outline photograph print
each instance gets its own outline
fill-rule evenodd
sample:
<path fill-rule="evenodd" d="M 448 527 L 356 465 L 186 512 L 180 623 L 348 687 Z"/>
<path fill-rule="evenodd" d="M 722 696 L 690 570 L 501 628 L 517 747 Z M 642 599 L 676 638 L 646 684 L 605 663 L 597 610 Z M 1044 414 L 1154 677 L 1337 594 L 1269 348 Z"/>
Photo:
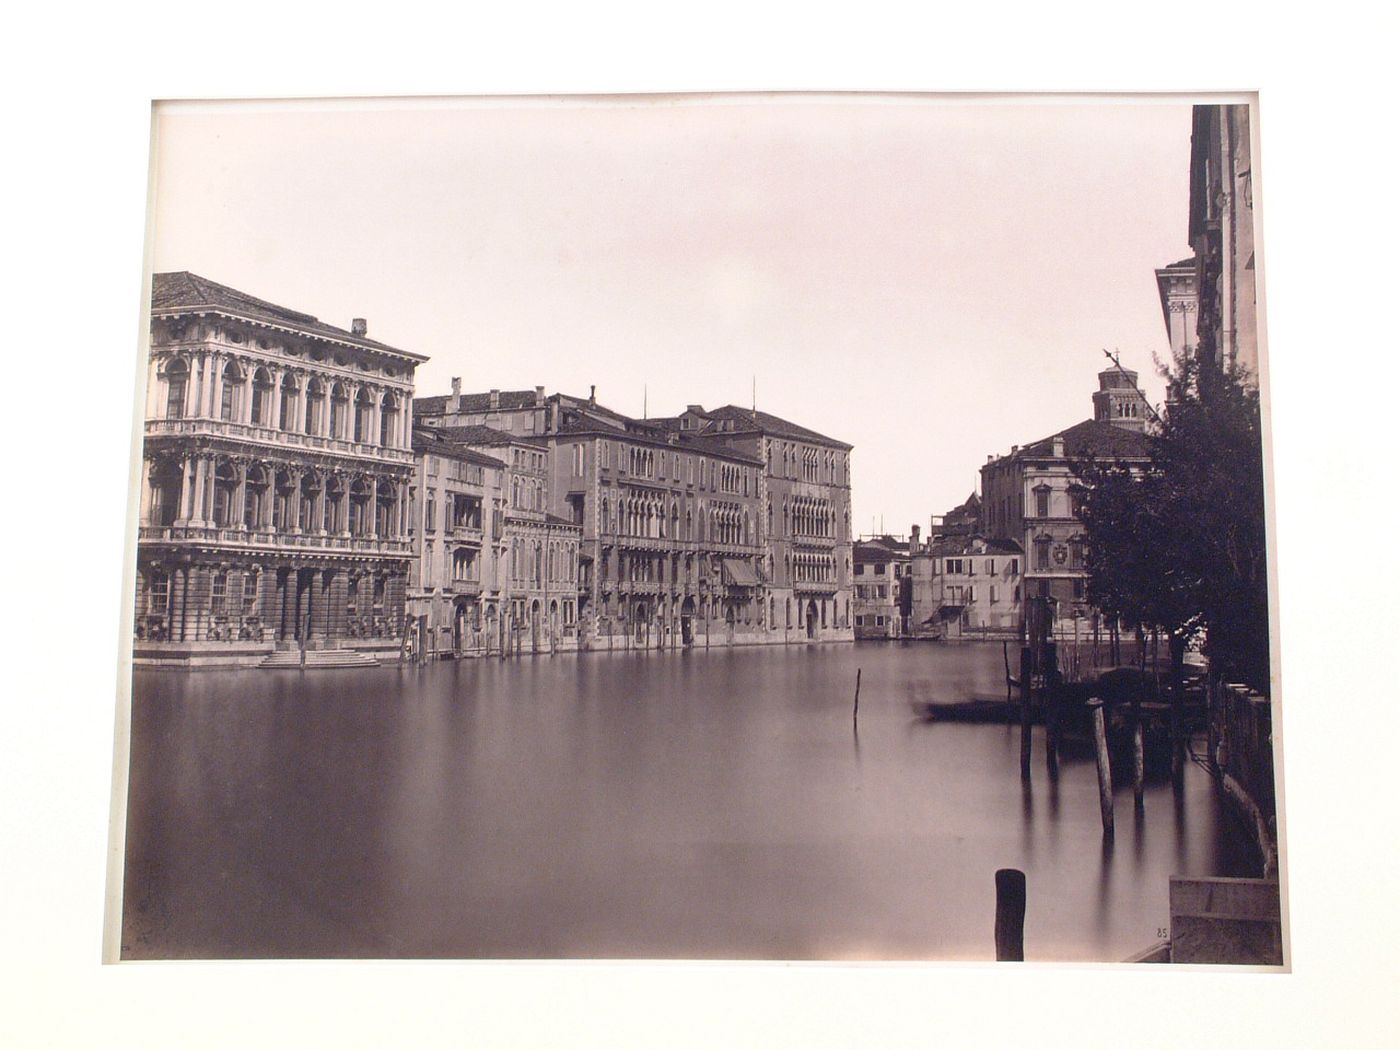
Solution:
<path fill-rule="evenodd" d="M 1257 104 L 1252 96 L 973 96 L 780 94 L 169 102 L 156 103 L 129 551 L 130 663 L 121 671 L 117 848 L 109 959 L 645 959 L 1213 964 L 1285 970 L 1288 954 L 1272 596 Z"/>

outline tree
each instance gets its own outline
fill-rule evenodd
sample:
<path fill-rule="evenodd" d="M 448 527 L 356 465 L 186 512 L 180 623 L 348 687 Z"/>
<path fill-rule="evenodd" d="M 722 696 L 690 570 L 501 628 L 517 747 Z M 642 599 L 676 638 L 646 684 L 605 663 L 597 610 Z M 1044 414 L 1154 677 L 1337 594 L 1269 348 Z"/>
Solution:
<path fill-rule="evenodd" d="M 1269 646 L 1261 419 L 1257 388 L 1241 370 L 1203 366 L 1194 354 L 1181 353 L 1161 372 L 1167 381 L 1168 411 L 1149 431 L 1150 459 L 1145 469 L 1091 461 L 1075 464 L 1086 489 L 1081 510 L 1088 541 L 1089 598 L 1107 614 L 1166 632 L 1170 643 L 1175 681 L 1188 643 L 1203 631 L 1213 674 L 1244 682 L 1265 693 L 1269 687 Z"/>

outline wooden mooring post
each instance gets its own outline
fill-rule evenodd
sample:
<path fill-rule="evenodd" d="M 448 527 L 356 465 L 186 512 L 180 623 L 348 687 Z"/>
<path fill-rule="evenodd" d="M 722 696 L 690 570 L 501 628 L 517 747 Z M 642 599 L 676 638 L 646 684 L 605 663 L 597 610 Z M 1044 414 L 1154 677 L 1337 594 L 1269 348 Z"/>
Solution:
<path fill-rule="evenodd" d="M 1033 647 L 1022 647 L 1020 683 L 1020 723 L 1021 729 L 1020 764 L 1022 780 L 1031 779 L 1032 734 L 1031 719 L 1031 710 L 1032 684 L 1035 673 L 1035 651 Z"/>
<path fill-rule="evenodd" d="M 861 668 L 858 667 L 855 685 L 855 690 L 853 710 L 853 728 L 858 724 L 859 698 L 861 678 Z"/>
<path fill-rule="evenodd" d="M 1103 832 L 1104 836 L 1112 836 L 1114 832 L 1114 822 L 1111 775 L 1107 742 L 1105 708 L 1102 699 L 1094 698 L 1089 701 L 1093 722 L 1096 760 Z"/>
<path fill-rule="evenodd" d="M 1018 869 L 1000 869 L 995 872 L 996 904 L 995 927 L 996 961 L 1024 961 L 1024 925 L 1026 906 L 1026 875 Z"/>
<path fill-rule="evenodd" d="M 1145 773 L 1144 732 L 1140 702 L 1135 699 L 1132 704 L 1133 750 L 1133 786 L 1135 811 L 1141 813 L 1144 808 L 1144 777 Z"/>

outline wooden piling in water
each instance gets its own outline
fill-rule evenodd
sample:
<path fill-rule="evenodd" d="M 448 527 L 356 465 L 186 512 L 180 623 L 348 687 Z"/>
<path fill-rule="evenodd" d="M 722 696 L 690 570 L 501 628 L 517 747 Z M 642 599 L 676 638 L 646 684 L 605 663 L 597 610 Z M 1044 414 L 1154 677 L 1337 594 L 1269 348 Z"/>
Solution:
<path fill-rule="evenodd" d="M 1020 708 L 1021 742 L 1020 762 L 1022 779 L 1028 781 L 1031 777 L 1032 733 L 1031 722 L 1031 705 L 1032 681 L 1035 671 L 1035 651 L 1030 647 L 1023 647 L 1022 654 L 1020 683 L 1021 703 Z"/>
<path fill-rule="evenodd" d="M 1018 869 L 998 869 L 995 874 L 996 902 L 995 928 L 994 932 L 997 961 L 1024 961 L 1024 923 L 1026 907 L 1026 875 Z"/>
<path fill-rule="evenodd" d="M 1139 702 L 1135 700 L 1132 706 L 1133 734 L 1133 783 L 1135 811 L 1141 813 L 1144 807 L 1144 778 L 1145 768 L 1144 745 L 1144 730 Z"/>
<path fill-rule="evenodd" d="M 1111 836 L 1113 832 L 1114 817 L 1113 810 L 1111 773 L 1107 743 L 1105 709 L 1102 699 L 1094 698 L 1089 701 L 1093 722 L 1096 760 L 1103 832 L 1105 836 Z"/>
<path fill-rule="evenodd" d="M 855 686 L 855 691 L 853 711 L 853 727 L 858 723 L 859 698 L 861 678 L 861 668 L 858 668 Z"/>

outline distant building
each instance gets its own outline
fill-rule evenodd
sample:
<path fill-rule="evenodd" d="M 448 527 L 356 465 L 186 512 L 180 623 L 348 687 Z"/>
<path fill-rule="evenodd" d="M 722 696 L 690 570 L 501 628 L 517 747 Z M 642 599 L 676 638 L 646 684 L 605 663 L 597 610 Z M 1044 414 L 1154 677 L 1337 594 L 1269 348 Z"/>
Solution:
<path fill-rule="evenodd" d="M 1148 463 L 1149 446 L 1140 417 L 1132 411 L 1145 405 L 1135 387 L 1114 385 L 1120 371 L 1111 368 L 1100 374 L 1100 388 L 1094 399 L 1095 413 L 1111 417 L 1088 420 L 997 457 L 991 456 L 981 470 L 982 506 L 982 532 L 988 539 L 1015 542 L 1024 552 L 1022 596 L 1046 596 L 1055 599 L 1060 618 L 1091 615 L 1087 599 L 1086 534 L 1079 515 L 1084 489 L 1075 465 L 1090 460 L 1142 467 Z"/>
<path fill-rule="evenodd" d="M 912 586 L 910 542 L 888 536 L 858 539 L 853 546 L 854 632 L 857 639 L 895 638 L 911 633 L 907 621 L 908 595 Z"/>
<path fill-rule="evenodd" d="M 428 428 L 415 428 L 413 445 L 417 460 L 410 526 L 417 556 L 410 579 L 407 610 L 419 623 L 413 639 L 428 655 L 461 655 L 502 651 L 508 642 L 501 613 L 507 587 L 501 571 L 505 551 L 504 506 L 509 487 L 506 464 Z"/>
<path fill-rule="evenodd" d="M 550 521 L 579 529 L 579 559 L 575 590 L 582 646 L 608 648 L 760 643 L 850 637 L 848 447 L 773 417 L 728 407 L 706 414 L 695 405 L 682 416 L 641 421 L 599 405 L 595 396 L 545 395 L 544 389 L 464 394 L 455 380 L 453 394 L 415 401 L 417 418 L 461 437 L 457 428 L 487 428 L 545 454 L 545 471 L 538 477 Z M 780 461 L 779 432 L 802 436 L 807 449 Z"/>
<path fill-rule="evenodd" d="M 489 636 L 486 644 L 521 654 L 578 649 L 579 558 L 583 528 L 578 522 L 554 513 L 549 502 L 552 448 L 545 438 L 522 435 L 480 424 L 432 427 L 436 436 L 505 464 L 497 506 L 493 508 L 492 532 L 497 566 L 493 587 L 483 594 L 481 628 Z"/>
<path fill-rule="evenodd" d="M 759 527 L 765 562 L 764 597 L 770 634 L 795 632 L 810 639 L 845 640 L 853 639 L 851 497 L 850 454 L 853 446 L 766 412 L 729 405 L 709 411 L 692 404 L 678 417 L 651 421 L 662 423 L 674 434 L 715 438 L 748 454 L 763 464 Z"/>
<path fill-rule="evenodd" d="M 427 358 L 371 340 L 361 319 L 347 331 L 188 272 L 155 274 L 152 289 L 150 355 L 141 468 L 134 656 L 138 663 L 224 664 L 258 662 L 278 648 L 346 648 L 369 652 L 399 649 L 412 548 L 406 528 L 414 461 L 410 438 L 414 370 Z"/>
<path fill-rule="evenodd" d="M 912 560 L 912 597 L 910 619 L 914 635 L 950 638 L 1017 634 L 1021 620 L 1023 551 L 1014 540 L 973 536 L 937 536 L 917 550 Z"/>
<path fill-rule="evenodd" d="M 981 499 L 974 491 L 962 504 L 942 515 L 935 515 L 930 518 L 930 540 L 940 537 L 964 537 L 972 535 L 978 528 L 981 520 Z"/>

